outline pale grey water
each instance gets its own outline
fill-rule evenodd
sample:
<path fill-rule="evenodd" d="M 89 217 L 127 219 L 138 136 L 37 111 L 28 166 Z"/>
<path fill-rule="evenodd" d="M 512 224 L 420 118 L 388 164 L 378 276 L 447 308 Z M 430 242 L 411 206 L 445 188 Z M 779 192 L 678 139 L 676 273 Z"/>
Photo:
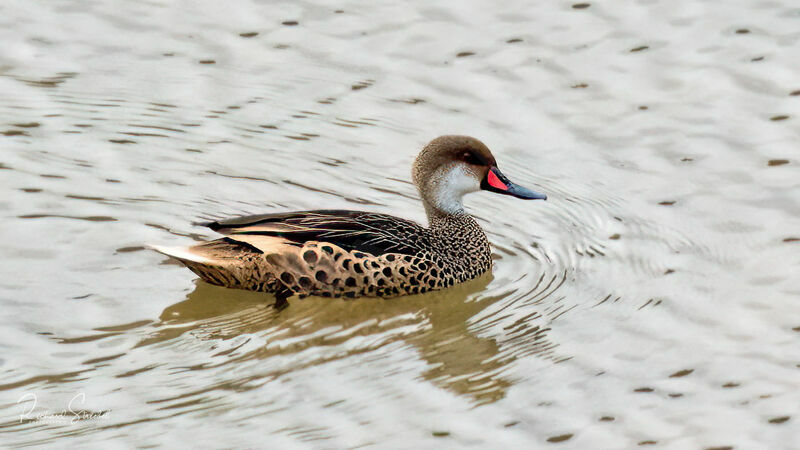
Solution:
<path fill-rule="evenodd" d="M 669 2 L 661 0 L 592 3 L 544 2 L 361 3 L 8 1 L 0 5 L 0 305 L 0 444 L 5 446 L 310 447 L 714 448 L 800 448 L 800 6 L 791 2 Z M 410 164 L 424 142 L 446 132 L 474 135 L 490 145 L 509 178 L 550 195 L 549 202 L 523 202 L 482 193 L 468 197 L 467 206 L 486 229 L 496 253 L 494 275 L 443 293 L 384 301 L 305 299 L 276 316 L 264 295 L 226 290 L 195 282 L 193 274 L 140 247 L 146 243 L 184 244 L 213 234 L 191 223 L 203 217 L 316 208 L 366 209 L 425 220 L 409 176 Z M 59 416 L 70 403 L 84 415 Z"/>

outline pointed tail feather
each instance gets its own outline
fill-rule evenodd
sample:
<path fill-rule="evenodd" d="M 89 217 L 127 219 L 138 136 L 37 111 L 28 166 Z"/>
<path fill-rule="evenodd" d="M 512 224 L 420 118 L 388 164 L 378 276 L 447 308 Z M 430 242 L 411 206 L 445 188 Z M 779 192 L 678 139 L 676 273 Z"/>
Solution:
<path fill-rule="evenodd" d="M 251 259 L 249 263 L 243 263 L 241 256 L 254 254 L 249 244 L 225 238 L 214 241 L 210 241 L 190 247 L 170 247 L 154 245 L 148 245 L 151 249 L 175 259 L 180 262 L 208 283 L 224 287 L 271 292 L 275 291 L 277 281 L 274 276 L 260 268 Z M 260 250 L 254 250 L 261 254 Z"/>
<path fill-rule="evenodd" d="M 169 247 L 154 245 L 147 246 L 156 251 L 179 261 L 202 279 L 208 283 L 220 286 L 238 288 L 242 288 L 241 281 L 235 277 L 218 261 L 198 254 L 192 251 L 194 247 Z"/>
<path fill-rule="evenodd" d="M 193 252 L 191 247 L 179 246 L 181 247 L 170 247 L 155 245 L 148 245 L 147 247 L 153 250 L 176 259 L 183 262 L 191 262 L 203 264 L 208 264 L 214 262 L 208 258 Z"/>

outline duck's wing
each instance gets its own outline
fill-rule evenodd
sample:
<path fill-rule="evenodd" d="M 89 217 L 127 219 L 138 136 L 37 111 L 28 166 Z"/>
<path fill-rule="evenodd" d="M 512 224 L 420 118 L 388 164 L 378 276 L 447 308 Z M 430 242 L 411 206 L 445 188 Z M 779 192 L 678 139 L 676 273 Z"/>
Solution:
<path fill-rule="evenodd" d="M 296 244 L 302 244 L 309 241 L 328 242 L 349 251 L 363 252 L 375 256 L 391 253 L 410 255 L 418 254 L 420 249 L 426 247 L 427 230 L 415 222 L 389 215 L 357 211 L 337 210 L 317 210 L 238 217 L 204 224 L 210 228 L 235 240 L 238 238 L 253 245 L 260 235 L 267 240 L 278 238 Z"/>

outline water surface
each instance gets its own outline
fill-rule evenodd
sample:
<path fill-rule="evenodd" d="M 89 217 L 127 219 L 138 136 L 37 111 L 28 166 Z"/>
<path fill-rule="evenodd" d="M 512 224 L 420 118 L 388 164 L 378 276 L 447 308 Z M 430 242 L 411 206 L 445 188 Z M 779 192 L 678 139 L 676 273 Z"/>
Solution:
<path fill-rule="evenodd" d="M 197 442 L 210 447 L 351 447 L 792 448 L 800 434 L 800 127 L 800 9 L 790 2 L 670 2 L 653 0 L 604 3 L 461 2 L 450 4 L 215 2 L 5 2 L 0 8 L 0 214 L 0 413 L 2 445 L 97 446 L 114 439 L 121 445 L 175 447 Z M 494 249 L 494 273 L 444 292 L 388 300 L 305 299 L 276 314 L 269 295 L 220 289 L 197 281 L 192 273 L 143 248 L 144 243 L 185 244 L 213 237 L 212 231 L 191 224 L 203 218 L 315 208 L 364 209 L 425 221 L 410 177 L 410 164 L 423 144 L 439 134 L 475 135 L 492 148 L 504 172 L 514 181 L 548 194 L 548 202 L 524 202 L 480 192 L 465 203 L 486 230 Z"/>

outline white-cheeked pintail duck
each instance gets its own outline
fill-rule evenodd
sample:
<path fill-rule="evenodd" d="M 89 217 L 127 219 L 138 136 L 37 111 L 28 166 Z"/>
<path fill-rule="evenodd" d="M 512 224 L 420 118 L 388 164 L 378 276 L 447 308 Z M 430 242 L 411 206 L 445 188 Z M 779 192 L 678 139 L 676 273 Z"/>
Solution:
<path fill-rule="evenodd" d="M 386 214 L 343 210 L 319 210 L 247 216 L 212 222 L 205 225 L 226 237 L 189 247 L 151 247 L 178 260 L 208 283 L 226 287 L 276 293 L 276 307 L 285 307 L 290 296 L 357 297 L 361 296 L 390 297 L 442 289 L 480 276 L 491 268 L 491 252 L 489 242 L 477 222 L 463 210 L 462 197 L 480 189 L 524 199 L 546 199 L 546 195 L 534 192 L 511 182 L 501 173 L 490 150 L 480 140 L 465 136 L 440 136 L 426 145 L 416 159 L 412 171 L 413 181 L 419 191 L 429 223 L 427 228 L 412 221 Z"/>

